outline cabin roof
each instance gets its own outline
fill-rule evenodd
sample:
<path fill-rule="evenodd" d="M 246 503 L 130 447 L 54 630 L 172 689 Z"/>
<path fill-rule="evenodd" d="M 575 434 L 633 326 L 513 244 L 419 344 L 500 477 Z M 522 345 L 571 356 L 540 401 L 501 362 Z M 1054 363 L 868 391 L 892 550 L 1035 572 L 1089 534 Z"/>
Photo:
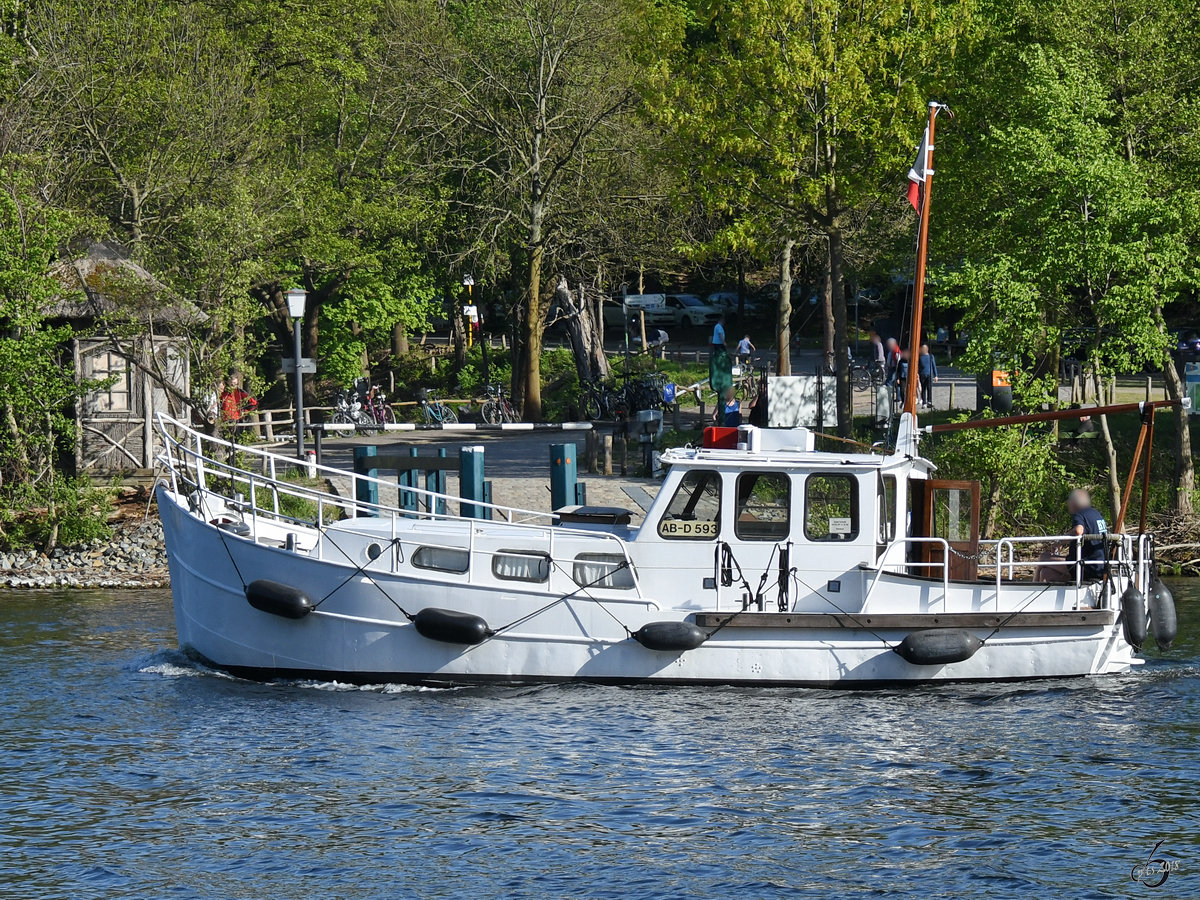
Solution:
<path fill-rule="evenodd" d="M 663 453 L 663 462 L 672 465 L 696 466 L 709 465 L 725 468 L 749 468 L 772 467 L 807 470 L 837 467 L 883 470 L 914 467 L 928 472 L 934 468 L 926 459 L 908 459 L 904 456 L 861 453 L 839 453 L 792 450 L 740 450 L 705 448 L 674 448 Z"/>

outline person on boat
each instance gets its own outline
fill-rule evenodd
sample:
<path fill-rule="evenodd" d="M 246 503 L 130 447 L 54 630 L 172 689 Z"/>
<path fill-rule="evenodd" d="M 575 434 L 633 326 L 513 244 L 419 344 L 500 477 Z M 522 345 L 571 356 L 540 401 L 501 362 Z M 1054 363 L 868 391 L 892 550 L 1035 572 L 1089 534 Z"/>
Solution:
<path fill-rule="evenodd" d="M 221 392 L 220 396 L 221 416 L 224 421 L 232 423 L 240 422 L 250 413 L 257 409 L 257 402 L 255 398 L 241 387 L 241 374 L 235 371 L 231 375 L 228 383 Z"/>
<path fill-rule="evenodd" d="M 1071 524 L 1066 534 L 1078 540 L 1072 541 L 1070 550 L 1065 558 L 1057 556 L 1052 546 L 1041 558 L 1039 562 L 1079 562 L 1081 549 L 1083 562 L 1081 578 L 1084 582 L 1102 580 L 1104 573 L 1106 554 L 1106 543 L 1102 536 L 1108 533 L 1107 524 L 1104 518 L 1092 505 L 1089 493 L 1083 489 L 1074 489 L 1068 497 L 1067 508 L 1071 518 Z M 1046 583 L 1070 583 L 1075 581 L 1075 566 L 1057 565 L 1043 565 L 1037 569 L 1035 580 Z M 1079 540 L 1084 534 L 1090 537 Z"/>
<path fill-rule="evenodd" d="M 933 383 L 938 382 L 938 374 L 936 362 L 927 343 L 920 345 L 917 370 L 920 381 L 920 391 L 923 405 L 927 408 L 933 408 Z"/>
<path fill-rule="evenodd" d="M 714 412 L 713 419 L 716 425 L 727 427 L 738 427 L 741 423 L 740 403 L 735 396 L 735 388 L 731 385 L 725 389 L 723 398 Z"/>

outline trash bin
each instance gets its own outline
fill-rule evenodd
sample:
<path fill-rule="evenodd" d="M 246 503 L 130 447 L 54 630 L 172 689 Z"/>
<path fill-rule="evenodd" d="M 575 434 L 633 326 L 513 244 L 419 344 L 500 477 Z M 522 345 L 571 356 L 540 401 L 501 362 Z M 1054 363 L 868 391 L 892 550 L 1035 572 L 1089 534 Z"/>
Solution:
<path fill-rule="evenodd" d="M 989 408 L 996 412 L 1007 413 L 1011 412 L 1013 408 L 1013 397 L 1009 374 L 1007 370 L 994 369 L 987 373 L 977 375 L 976 409 L 981 411 L 985 408 Z"/>

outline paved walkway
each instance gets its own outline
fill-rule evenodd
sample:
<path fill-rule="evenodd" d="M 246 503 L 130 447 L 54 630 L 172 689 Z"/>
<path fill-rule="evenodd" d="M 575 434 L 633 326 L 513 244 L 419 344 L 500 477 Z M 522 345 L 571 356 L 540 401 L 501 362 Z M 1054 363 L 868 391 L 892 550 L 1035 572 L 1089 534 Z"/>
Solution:
<path fill-rule="evenodd" d="M 485 450 L 485 476 L 493 485 L 493 503 L 534 512 L 551 512 L 550 475 L 550 444 L 565 443 L 559 436 L 534 433 L 471 435 L 432 433 L 406 433 L 400 440 L 362 436 L 325 442 L 323 464 L 349 472 L 353 466 L 353 447 L 373 444 L 381 448 L 396 449 L 417 446 L 422 456 L 433 456 L 439 447 L 445 447 L 451 457 L 463 446 L 483 446 Z M 632 512 L 634 524 L 641 521 L 645 510 L 661 485 L 661 479 L 614 475 L 610 477 L 581 473 L 578 478 L 586 487 L 588 505 L 624 508 Z M 349 475 L 330 480 L 338 496 L 350 498 L 353 488 Z M 459 493 L 459 477 L 453 470 L 447 476 L 447 494 L 457 497 Z M 395 488 L 383 492 L 380 501 L 386 504 L 396 504 L 397 498 Z M 576 444 L 577 452 L 583 453 L 586 437 L 576 434 L 579 439 L 564 441 Z M 638 463 L 636 446 L 631 446 L 629 463 L 631 472 Z M 394 483 L 395 475 L 383 474 L 381 479 Z"/>

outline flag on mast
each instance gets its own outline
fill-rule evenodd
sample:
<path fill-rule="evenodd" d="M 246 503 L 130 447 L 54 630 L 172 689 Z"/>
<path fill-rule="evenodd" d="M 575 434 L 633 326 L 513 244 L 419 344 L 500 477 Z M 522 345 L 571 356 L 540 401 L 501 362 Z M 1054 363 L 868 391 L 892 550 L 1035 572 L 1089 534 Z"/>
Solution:
<path fill-rule="evenodd" d="M 918 149 L 916 159 L 908 174 L 909 183 L 907 197 L 914 209 L 920 212 L 920 205 L 921 189 L 927 178 L 927 166 L 929 146 L 929 129 L 926 125 L 921 144 Z"/>

